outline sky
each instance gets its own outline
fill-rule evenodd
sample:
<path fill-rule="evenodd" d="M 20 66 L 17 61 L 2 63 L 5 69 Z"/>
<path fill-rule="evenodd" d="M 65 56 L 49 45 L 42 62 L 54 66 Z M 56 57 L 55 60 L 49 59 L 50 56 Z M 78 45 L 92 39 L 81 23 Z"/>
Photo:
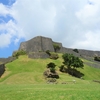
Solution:
<path fill-rule="evenodd" d="M 42 36 L 52 38 L 53 41 L 57 42 L 61 42 L 64 47 L 69 48 L 85 49 L 90 50 L 100 51 L 100 45 L 99 47 L 100 39 L 100 0 L 0 0 L 0 58 L 4 57 L 8 57 L 12 55 L 13 51 L 18 50 L 19 47 L 21 42 L 26 41 L 33 38 L 37 36 Z"/>

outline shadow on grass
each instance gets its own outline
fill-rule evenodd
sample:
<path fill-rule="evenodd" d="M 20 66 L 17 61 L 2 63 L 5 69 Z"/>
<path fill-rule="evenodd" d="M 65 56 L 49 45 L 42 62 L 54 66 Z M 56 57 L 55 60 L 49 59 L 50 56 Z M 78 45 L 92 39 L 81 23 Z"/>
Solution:
<path fill-rule="evenodd" d="M 71 75 L 78 78 L 81 78 L 85 75 L 79 71 L 75 69 L 72 69 L 68 70 L 67 68 L 66 72 Z"/>

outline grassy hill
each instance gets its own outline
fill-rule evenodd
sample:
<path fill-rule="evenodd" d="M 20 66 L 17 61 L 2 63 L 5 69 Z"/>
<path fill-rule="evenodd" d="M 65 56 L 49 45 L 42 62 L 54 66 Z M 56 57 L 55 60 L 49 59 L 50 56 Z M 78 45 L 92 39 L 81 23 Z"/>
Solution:
<path fill-rule="evenodd" d="M 62 61 L 61 54 L 59 54 L 60 58 L 58 60 L 46 59 L 30 59 L 26 56 L 28 55 L 21 56 L 16 60 L 7 64 L 6 65 L 6 70 L 2 77 L 0 79 L 0 99 L 3 100 L 57 100 L 55 99 L 60 100 L 99 100 L 100 96 L 100 84 L 92 81 L 93 80 L 100 80 L 100 69 L 94 68 L 89 66 L 85 64 L 84 67 L 84 69 L 77 69 L 79 70 L 85 74 L 83 78 L 84 78 L 84 80 L 77 78 L 71 76 L 66 73 L 63 73 L 59 71 L 59 65 L 61 65 L 63 60 Z M 57 81 L 58 81 L 58 84 L 47 84 L 46 81 L 43 76 L 43 72 L 46 70 L 46 66 L 49 62 L 53 62 L 57 65 L 56 68 L 57 71 L 60 77 Z M 82 59 L 85 62 L 89 62 L 88 60 Z M 62 82 L 67 82 L 67 84 L 62 84 Z M 74 85 L 73 80 L 76 80 L 76 82 Z"/>
<path fill-rule="evenodd" d="M 26 56 L 28 55 L 18 56 L 20 57 L 16 60 L 7 64 L 6 65 L 6 70 L 4 74 L 0 79 L 0 82 L 4 84 L 24 84 L 22 83 L 26 84 L 31 83 L 37 84 L 37 83 L 41 84 L 39 83 L 45 83 L 46 81 L 43 76 L 43 73 L 46 69 L 46 65 L 50 62 L 54 62 L 57 66 L 56 65 L 56 70 L 58 73 L 60 77 L 57 81 L 60 83 L 63 82 L 67 81 L 65 82 L 68 82 L 74 80 L 78 81 L 76 82 L 78 83 L 82 83 L 89 82 L 93 80 L 100 80 L 100 69 L 91 67 L 85 64 L 84 65 L 84 69 L 79 69 L 81 68 L 77 69 L 82 72 L 84 74 L 83 78 L 85 79 L 83 80 L 78 78 L 72 77 L 73 76 L 66 74 L 68 73 L 63 73 L 59 71 L 59 66 L 62 64 L 63 60 L 61 56 L 63 55 L 61 54 L 59 54 L 59 59 L 55 60 L 49 59 L 50 58 L 46 59 L 31 59 Z M 82 59 L 85 62 L 89 62 L 88 60 Z"/>

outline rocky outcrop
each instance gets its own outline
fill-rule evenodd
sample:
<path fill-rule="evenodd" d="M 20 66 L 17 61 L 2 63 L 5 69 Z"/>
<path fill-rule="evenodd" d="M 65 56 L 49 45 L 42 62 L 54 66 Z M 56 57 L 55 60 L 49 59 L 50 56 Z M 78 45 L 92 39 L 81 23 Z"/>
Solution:
<path fill-rule="evenodd" d="M 48 78 L 57 78 L 58 80 L 59 76 L 57 72 L 53 72 L 55 73 L 51 72 L 49 69 L 47 70 L 42 74 L 44 75 L 45 79 Z"/>

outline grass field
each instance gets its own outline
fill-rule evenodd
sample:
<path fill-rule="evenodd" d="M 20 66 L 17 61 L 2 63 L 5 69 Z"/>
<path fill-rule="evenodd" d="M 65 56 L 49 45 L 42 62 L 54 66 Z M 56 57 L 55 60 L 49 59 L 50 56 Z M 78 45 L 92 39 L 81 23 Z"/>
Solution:
<path fill-rule="evenodd" d="M 100 69 L 92 68 L 94 67 L 89 67 L 88 65 L 84 65 L 84 69 L 77 69 L 80 70 L 83 74 L 84 72 L 84 77 L 83 75 L 84 80 L 77 78 L 71 76 L 66 73 L 62 73 L 59 71 L 59 67 L 62 63 L 61 53 L 60 55 L 59 53 L 60 58 L 58 60 L 44 59 L 29 59 L 26 55 L 18 57 L 20 58 L 10 63 L 6 64 L 6 70 L 2 77 L 0 79 L 0 100 L 99 100 L 100 96 L 100 84 L 92 81 L 95 80 L 100 80 Z M 43 76 L 43 73 L 46 69 L 46 65 L 50 62 L 54 62 L 57 66 L 56 65 L 56 70 L 61 78 L 57 79 L 58 84 L 47 84 L 46 81 Z M 76 80 L 76 83 L 73 83 L 73 80 Z M 63 84 L 61 83 L 65 82 L 68 84 Z M 85 61 L 84 58 L 83 60 Z"/>
<path fill-rule="evenodd" d="M 15 85 L 13 84 L 7 85 L 8 84 L 4 85 L 0 85 L 0 99 L 3 100 L 100 100 L 100 84 L 92 83 L 94 84 L 27 84 Z"/>

